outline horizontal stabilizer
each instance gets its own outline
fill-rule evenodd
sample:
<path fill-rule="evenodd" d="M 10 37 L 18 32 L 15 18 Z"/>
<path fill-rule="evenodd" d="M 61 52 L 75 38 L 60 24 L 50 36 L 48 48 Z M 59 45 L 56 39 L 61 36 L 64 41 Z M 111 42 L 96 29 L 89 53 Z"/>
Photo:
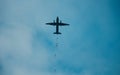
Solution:
<path fill-rule="evenodd" d="M 62 34 L 59 32 L 54 32 L 54 34 Z"/>

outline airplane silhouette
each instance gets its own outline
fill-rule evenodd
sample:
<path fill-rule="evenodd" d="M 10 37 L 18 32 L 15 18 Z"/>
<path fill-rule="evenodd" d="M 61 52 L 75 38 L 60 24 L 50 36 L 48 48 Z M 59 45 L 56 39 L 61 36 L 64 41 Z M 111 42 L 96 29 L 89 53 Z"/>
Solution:
<path fill-rule="evenodd" d="M 62 23 L 61 19 L 59 22 L 59 17 L 56 18 L 56 23 L 54 19 L 54 21 L 50 23 L 46 23 L 46 25 L 49 25 L 56 26 L 56 32 L 52 33 L 55 34 L 61 34 L 59 31 L 59 26 L 66 26 L 70 25 L 66 23 Z"/>

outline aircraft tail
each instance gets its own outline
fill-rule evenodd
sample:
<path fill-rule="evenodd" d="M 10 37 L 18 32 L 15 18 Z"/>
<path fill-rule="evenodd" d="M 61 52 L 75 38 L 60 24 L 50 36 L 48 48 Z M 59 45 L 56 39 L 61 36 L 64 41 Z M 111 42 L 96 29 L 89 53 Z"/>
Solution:
<path fill-rule="evenodd" d="M 59 32 L 55 32 L 52 34 L 62 34 Z"/>

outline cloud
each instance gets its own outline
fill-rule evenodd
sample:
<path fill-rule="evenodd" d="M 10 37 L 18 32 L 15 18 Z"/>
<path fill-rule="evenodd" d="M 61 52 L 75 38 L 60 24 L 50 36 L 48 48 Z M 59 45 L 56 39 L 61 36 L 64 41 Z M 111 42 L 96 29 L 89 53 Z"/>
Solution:
<path fill-rule="evenodd" d="M 18 75 L 20 72 L 23 73 L 26 71 L 21 71 L 24 70 L 24 67 L 27 71 L 27 69 L 31 69 L 32 71 L 32 67 L 34 69 L 39 68 L 41 70 L 45 67 L 47 68 L 48 64 L 49 66 L 48 58 L 49 60 L 49 55 L 47 51 L 46 47 L 43 47 L 41 42 L 41 45 L 40 44 L 36 47 L 34 48 L 32 44 L 32 43 L 34 40 L 33 35 L 32 37 L 33 29 L 27 26 L 23 25 L 19 23 L 18 23 L 19 25 L 18 26 L 14 24 L 11 24 L 11 26 L 7 26 L 3 27 L 0 28 L 1 29 L 0 40 L 1 41 L 0 46 L 0 58 L 2 63 L 0 64 L 4 67 L 2 68 L 4 73 L 2 74 L 5 75 Z M 42 41 L 38 41 L 40 42 Z M 20 68 L 21 70 L 19 70 Z"/>

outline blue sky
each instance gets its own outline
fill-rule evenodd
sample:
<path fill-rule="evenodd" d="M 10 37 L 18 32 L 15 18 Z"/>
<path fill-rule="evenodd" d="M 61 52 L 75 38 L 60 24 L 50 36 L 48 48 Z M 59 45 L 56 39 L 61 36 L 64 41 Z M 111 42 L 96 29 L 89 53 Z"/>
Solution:
<path fill-rule="evenodd" d="M 120 11 L 119 7 L 120 1 L 118 0 L 99 0 L 101 1 L 95 0 L 0 0 L 0 75 L 119 75 L 120 73 L 120 59 L 120 38 Z M 62 35 L 54 35 L 53 32 L 55 31 L 55 27 L 45 25 L 46 22 L 51 22 L 57 17 L 55 16 L 59 16 L 62 21 L 70 24 L 70 26 L 66 27 L 60 27 L 60 31 L 62 32 Z M 59 45 L 57 49 L 55 45 L 56 41 L 60 42 L 59 43 Z M 57 53 L 57 57 L 55 58 L 53 53 Z M 57 72 L 55 73 L 53 68 L 57 68 Z M 55 37 L 59 37 L 58 41 Z"/>

